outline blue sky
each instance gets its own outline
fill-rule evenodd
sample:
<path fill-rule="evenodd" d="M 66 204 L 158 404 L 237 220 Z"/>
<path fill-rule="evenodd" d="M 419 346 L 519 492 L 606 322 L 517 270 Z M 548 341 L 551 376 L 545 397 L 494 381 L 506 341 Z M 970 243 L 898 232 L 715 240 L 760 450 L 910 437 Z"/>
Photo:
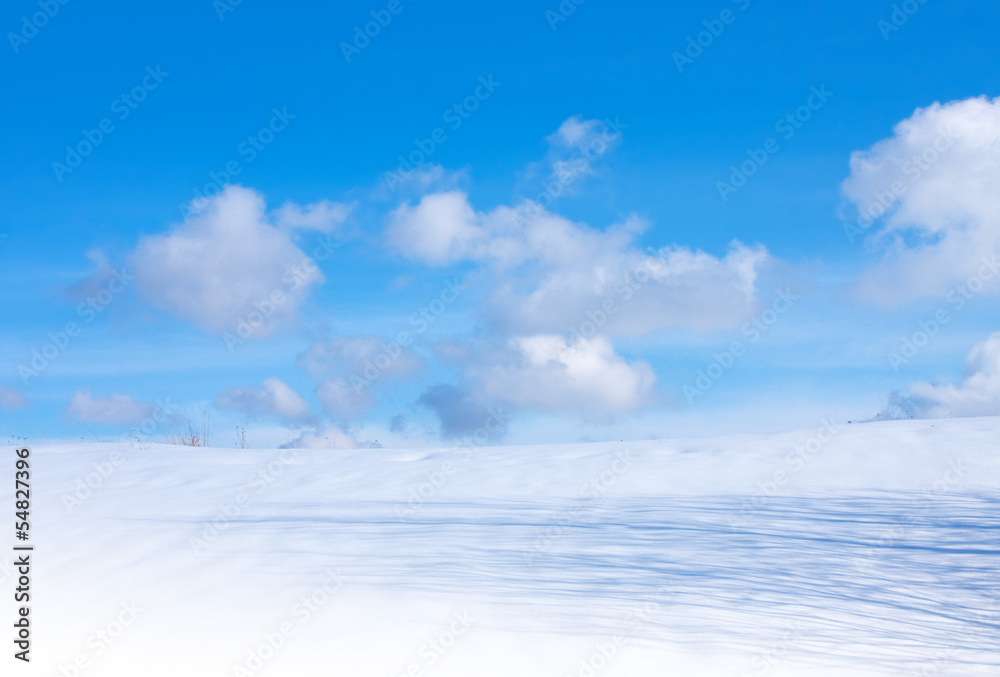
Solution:
<path fill-rule="evenodd" d="M 131 3 L 18 2 L 3 10 L 4 153 L 0 162 L 2 293 L 0 412 L 4 435 L 33 439 L 118 439 L 155 416 L 157 400 L 177 409 L 145 436 L 160 440 L 207 416 L 216 446 L 232 446 L 239 425 L 254 444 L 346 444 L 425 445 L 473 434 L 496 411 L 505 422 L 488 440 L 508 443 L 638 438 L 811 427 L 823 418 L 858 419 L 905 410 L 911 415 L 972 415 L 993 412 L 997 286 L 988 278 L 961 308 L 949 295 L 996 253 L 1000 235 L 989 198 L 997 184 L 998 6 L 989 2 L 683 3 L 530 2 L 489 8 L 456 3 L 175 3 L 153 7 Z M 638 265 L 656 272 L 614 320 L 582 340 L 571 333 L 607 300 L 625 301 L 613 282 Z M 239 346 L 225 343 L 262 293 L 288 292 L 274 317 Z M 857 223 L 857 207 L 899 179 L 907 190 L 852 243 L 843 226 Z M 942 308 L 949 320 L 903 364 L 889 356 Z M 905 163 L 951 125 L 961 133 L 926 168 L 907 173 Z M 70 322 L 81 328 L 36 375 L 23 370 Z M 515 230 L 509 212 L 542 194 L 556 180 L 559 194 Z M 697 380 L 736 340 L 744 351 L 702 390 Z M 79 308 L 124 271 L 127 284 L 91 315 Z M 291 288 L 282 278 L 322 243 L 327 254 Z M 405 156 L 434 144 L 406 182 L 388 178 Z M 370 386 L 350 379 L 384 351 L 391 361 Z M 754 171 L 736 191 L 719 190 L 747 160 Z M 228 184 L 223 196 L 188 207 L 208 186 Z M 403 330 L 414 340 L 395 357 L 393 343 Z M 381 19 L 376 36 L 356 41 L 356 32 Z M 747 324 L 763 313 L 765 330 L 757 339 Z M 413 316 L 435 304 L 425 331 Z M 780 290 L 797 298 L 773 310 Z"/>

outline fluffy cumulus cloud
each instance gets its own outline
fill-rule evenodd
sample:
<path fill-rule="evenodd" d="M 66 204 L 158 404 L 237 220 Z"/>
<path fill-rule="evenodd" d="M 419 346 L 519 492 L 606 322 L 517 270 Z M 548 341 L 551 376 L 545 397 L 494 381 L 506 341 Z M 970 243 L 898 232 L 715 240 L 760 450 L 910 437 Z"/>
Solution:
<path fill-rule="evenodd" d="M 139 423 L 153 415 L 155 409 L 152 405 L 135 401 L 131 396 L 120 394 L 113 394 L 109 396 L 99 396 L 95 398 L 89 389 L 83 389 L 76 392 L 66 409 L 66 414 L 73 419 L 84 422 L 113 425 L 131 425 Z"/>
<path fill-rule="evenodd" d="M 955 286 L 968 284 L 998 290 L 999 284 L 982 284 L 996 277 L 995 257 L 1000 251 L 1000 100 L 983 97 L 924 107 L 896 126 L 893 135 L 865 151 L 853 153 L 850 176 L 843 185 L 844 193 L 858 209 L 858 222 L 846 225 L 850 238 L 867 235 L 869 243 L 884 250 L 884 259 L 864 276 L 859 291 L 863 297 L 881 306 L 902 303 L 926 296 L 942 296 Z"/>
<path fill-rule="evenodd" d="M 18 390 L 0 384 L 0 409 L 14 409 L 25 408 L 28 406 L 28 402 Z"/>
<path fill-rule="evenodd" d="M 311 288 L 325 279 L 318 267 L 296 244 L 289 229 L 304 228 L 325 231 L 333 228 L 345 208 L 325 202 L 306 207 L 286 205 L 270 216 L 266 211 L 264 198 L 254 191 L 237 186 L 228 187 L 167 233 L 144 237 L 130 258 L 129 267 L 135 276 L 137 288 L 148 301 L 214 334 L 265 335 L 281 323 L 293 320 Z"/>
<path fill-rule="evenodd" d="M 739 326 L 758 306 L 756 280 L 769 259 L 766 249 L 733 242 L 727 255 L 720 257 L 678 246 L 653 251 L 640 249 L 634 242 L 646 225 L 635 216 L 601 231 L 551 213 L 530 201 L 513 208 L 501 206 L 488 213 L 476 213 L 463 192 L 450 191 L 424 196 L 416 206 L 405 205 L 394 211 L 386 235 L 390 244 L 407 257 L 437 266 L 466 261 L 476 262 L 501 273 L 487 309 L 487 317 L 511 334 L 563 331 L 594 326 L 602 333 L 639 334 L 668 326 L 709 330 Z"/>
<path fill-rule="evenodd" d="M 397 341 L 385 341 L 373 336 L 340 336 L 333 340 L 316 342 L 299 358 L 299 363 L 317 382 L 316 394 L 326 412 L 336 417 L 345 424 L 361 419 L 376 402 L 374 389 L 384 387 L 391 382 L 415 376 L 423 367 L 423 359 L 408 346 L 401 346 Z"/>
<path fill-rule="evenodd" d="M 470 256 L 481 247 L 485 236 L 477 215 L 469 204 L 464 194 L 457 190 L 424 196 L 416 206 L 403 205 L 392 214 L 387 236 L 390 244 L 409 257 L 434 265 L 454 263 Z"/>
<path fill-rule="evenodd" d="M 264 381 L 260 389 L 248 387 L 232 388 L 218 396 L 215 401 L 216 406 L 235 410 L 252 417 L 272 417 L 292 422 L 308 420 L 312 418 L 308 403 L 294 390 L 278 378 L 271 378 Z"/>
<path fill-rule="evenodd" d="M 462 364 L 466 390 L 475 394 L 478 402 L 497 402 L 513 408 L 552 412 L 575 413 L 594 421 L 607 421 L 653 403 L 655 376 L 649 365 L 642 361 L 628 362 L 616 353 L 610 341 L 603 337 L 568 341 L 562 336 L 541 334 L 511 339 L 503 346 L 450 346 L 443 351 L 443 355 Z M 468 409 L 469 397 L 461 402 Z"/>
<path fill-rule="evenodd" d="M 914 384 L 905 390 L 893 393 L 880 418 L 934 418 L 1000 415 L 1000 331 L 972 346 L 966 360 L 963 381 L 958 385 L 949 384 L 938 385 L 922 382 Z"/>
<path fill-rule="evenodd" d="M 672 327 L 707 331 L 739 327 L 759 309 L 758 279 L 771 260 L 765 248 L 734 242 L 720 257 L 680 245 L 645 250 L 637 243 L 648 224 L 634 215 L 600 230 L 553 213 L 551 203 L 579 180 L 595 172 L 593 162 L 621 142 L 621 124 L 572 117 L 546 139 L 549 147 L 546 157 L 526 170 L 527 180 L 543 187 L 536 198 L 477 212 L 462 189 L 440 189 L 398 207 L 389 217 L 385 233 L 386 242 L 404 257 L 432 266 L 472 265 L 470 278 L 486 290 L 482 313 L 496 340 L 446 343 L 439 346 L 440 357 L 462 369 L 458 385 L 438 385 L 425 390 L 419 401 L 438 415 L 444 436 L 458 436 L 484 420 L 491 404 L 521 410 L 574 413 L 593 421 L 609 421 L 655 402 L 655 375 L 647 362 L 627 360 L 615 352 L 610 336 L 639 335 Z"/>

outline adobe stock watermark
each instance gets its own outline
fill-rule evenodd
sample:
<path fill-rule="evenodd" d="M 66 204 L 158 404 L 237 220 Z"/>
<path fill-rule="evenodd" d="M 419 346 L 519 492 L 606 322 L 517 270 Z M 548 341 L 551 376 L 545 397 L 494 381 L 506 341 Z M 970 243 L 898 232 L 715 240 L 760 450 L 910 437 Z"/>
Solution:
<path fill-rule="evenodd" d="M 579 496 L 582 500 L 562 510 L 554 519 L 555 524 L 546 527 L 543 533 L 535 539 L 530 547 L 524 549 L 523 553 L 529 561 L 549 551 L 556 542 L 566 536 L 570 529 L 579 523 L 586 506 L 596 499 L 601 497 L 623 476 L 631 470 L 632 466 L 629 450 L 616 453 L 608 468 L 587 480 L 579 489 Z"/>
<path fill-rule="evenodd" d="M 80 677 L 93 666 L 96 658 L 101 656 L 120 641 L 126 630 L 134 624 L 145 610 L 139 606 L 135 600 L 126 603 L 122 603 L 116 617 L 105 626 L 88 637 L 85 644 L 88 651 L 76 655 L 71 663 L 59 666 L 59 677 Z"/>
<path fill-rule="evenodd" d="M 0 562 L 0 584 L 5 583 L 9 577 L 10 578 L 16 574 L 17 572 L 10 558 L 7 558 Z"/>
<path fill-rule="evenodd" d="M 586 319 L 581 321 L 578 326 L 569 328 L 569 334 L 572 342 L 594 337 L 636 294 L 648 281 L 654 278 L 655 272 L 652 261 L 656 259 L 644 259 L 642 264 L 628 271 L 614 283 L 613 288 L 619 299 L 607 297 L 596 307 L 592 308 L 586 312 Z"/>
<path fill-rule="evenodd" d="M 944 471 L 931 483 L 929 490 L 924 491 L 910 503 L 906 509 L 897 512 L 900 517 L 898 525 L 883 532 L 873 545 L 854 558 L 854 568 L 861 569 L 871 566 L 878 553 L 884 549 L 893 547 L 906 536 L 908 527 L 915 521 L 917 512 L 932 505 L 934 500 L 946 494 L 963 479 L 967 471 L 963 460 L 951 458 L 947 462 L 948 468 Z"/>
<path fill-rule="evenodd" d="M 299 263 L 291 266 L 283 272 L 281 279 L 283 285 L 274 288 L 268 294 L 253 300 L 249 305 L 253 307 L 239 318 L 234 327 L 234 332 L 224 332 L 222 339 L 230 355 L 234 354 L 236 346 L 242 345 L 259 331 L 266 326 L 271 317 L 289 301 L 288 293 L 297 290 L 319 271 L 319 263 L 329 260 L 333 253 L 341 246 L 340 242 L 335 241 L 332 234 L 327 233 L 318 237 L 311 256 L 307 256 Z"/>
<path fill-rule="evenodd" d="M 268 294 L 251 302 L 252 308 L 238 318 L 233 332 L 223 332 L 222 339 L 230 355 L 234 354 L 236 347 L 243 344 L 267 325 L 269 320 L 289 301 L 289 294 L 305 285 L 319 270 L 314 259 L 307 256 L 301 262 L 286 269 L 281 278 L 284 287 L 276 287 Z"/>
<path fill-rule="evenodd" d="M 373 357 L 365 360 L 364 368 L 360 374 L 352 372 L 349 380 L 355 392 L 359 394 L 372 385 L 403 353 L 404 349 L 413 343 L 416 338 L 424 334 L 437 319 L 444 314 L 448 307 L 460 297 L 467 287 L 456 277 L 447 283 L 438 296 L 409 316 L 409 325 L 414 328 L 414 332 L 404 331 L 399 332 L 394 341 L 381 344 L 381 351 Z"/>
<path fill-rule="evenodd" d="M 953 667 L 958 658 L 958 650 L 954 647 L 949 647 L 945 649 L 936 651 L 933 657 L 923 660 L 919 668 L 913 670 L 911 674 L 915 677 L 936 677 L 940 675 L 945 675 L 952 674 L 949 668 Z"/>
<path fill-rule="evenodd" d="M 995 574 L 993 586 L 983 591 L 988 599 L 984 601 L 984 607 L 976 610 L 975 616 L 978 621 L 988 627 L 995 626 L 1000 617 L 1000 594 L 997 590 L 1000 581 Z M 4 578 L 0 578 L 1 583 Z"/>
<path fill-rule="evenodd" d="M 74 144 L 65 146 L 66 154 L 63 161 L 53 161 L 52 168 L 56 179 L 61 183 L 66 175 L 71 173 L 80 166 L 85 158 L 90 156 L 117 128 L 112 117 L 103 117 L 94 128 L 81 130 L 82 138 Z M 169 74 L 162 71 L 159 65 L 155 67 L 146 66 L 146 74 L 139 83 L 113 100 L 110 106 L 111 111 L 119 121 L 123 121 L 144 101 L 148 98 L 150 92 L 157 88 Z"/>
<path fill-rule="evenodd" d="M 162 400 L 157 398 L 153 413 L 131 428 L 127 436 L 139 440 L 141 436 L 151 436 L 158 431 L 166 429 L 166 424 L 173 423 L 181 412 L 180 408 L 170 402 L 169 396 Z"/>
<path fill-rule="evenodd" d="M 740 677 L 761 677 L 768 674 L 800 640 L 802 631 L 806 628 L 801 623 L 795 622 L 792 627 L 786 630 L 779 639 L 773 642 L 770 647 L 757 653 L 750 661 L 751 671 L 743 672 Z"/>
<path fill-rule="evenodd" d="M 728 348 L 720 353 L 713 353 L 713 362 L 706 367 L 697 371 L 697 376 L 693 384 L 684 384 L 683 393 L 689 405 L 709 391 L 713 386 L 745 354 L 747 346 L 741 341 L 733 341 Z M 792 293 L 790 289 L 776 291 L 776 296 L 769 307 L 741 327 L 741 333 L 748 338 L 748 344 L 755 344 L 773 327 L 780 317 L 789 310 L 800 297 Z"/>
<path fill-rule="evenodd" d="M 739 15 L 731 9 L 726 8 L 719 13 L 718 18 L 706 19 L 702 23 L 705 29 L 693 36 L 687 36 L 686 46 L 683 52 L 673 51 L 672 58 L 679 73 L 683 74 L 685 67 L 690 65 L 704 53 L 706 49 L 710 48 L 725 31 L 727 26 L 732 25 Z M 751 4 L 751 0 L 731 0 L 741 12 L 747 10 Z"/>
<path fill-rule="evenodd" d="M 593 648 L 587 655 L 581 658 L 575 672 L 571 673 L 566 677 L 594 677 L 608 666 L 628 643 L 631 637 L 635 635 L 652 622 L 657 615 L 663 610 L 663 605 L 673 599 L 673 592 L 667 586 L 661 586 L 650 600 L 629 610 L 626 614 L 625 619 L 628 624 L 627 630 L 594 643 Z"/>
<path fill-rule="evenodd" d="M 248 136 L 236 146 L 236 152 L 240 157 L 229 160 L 221 170 L 208 172 L 209 182 L 200 189 L 193 189 L 194 198 L 179 204 L 178 207 L 183 218 L 187 218 L 208 206 L 211 198 L 217 195 L 243 171 L 244 166 L 253 162 L 275 139 L 278 134 L 286 129 L 289 122 L 297 116 L 288 112 L 286 106 L 279 109 L 275 107 L 267 124 Z"/>
<path fill-rule="evenodd" d="M 243 0 L 213 0 L 212 5 L 220 22 L 224 21 L 227 14 L 234 12 L 236 8 L 242 4 Z"/>
<path fill-rule="evenodd" d="M 890 182 L 885 189 L 875 191 L 872 196 L 873 201 L 865 207 L 860 208 L 856 225 L 845 223 L 843 228 L 849 242 L 853 244 L 857 236 L 863 236 L 876 220 L 886 214 L 893 205 L 920 181 L 927 171 L 949 150 L 954 146 L 957 136 L 953 129 L 939 131 L 938 136 L 922 151 L 913 155 L 900 166 L 901 176 Z"/>
<path fill-rule="evenodd" d="M 781 146 L 777 138 L 768 136 L 758 148 L 746 150 L 747 159 L 739 165 L 731 165 L 731 173 L 728 181 L 716 181 L 716 187 L 723 201 L 728 201 L 729 196 L 737 192 L 768 162 L 769 158 L 780 150 Z M 780 134 L 785 141 L 791 140 L 795 135 L 829 100 L 834 94 L 826 89 L 825 84 L 818 86 L 812 86 L 806 102 L 777 120 L 773 126 L 775 131 Z"/>
<path fill-rule="evenodd" d="M 248 650 L 245 659 L 232 665 L 232 673 L 234 677 L 249 677 L 263 669 L 266 665 L 285 645 L 294 634 L 316 614 L 322 610 L 344 586 L 344 578 L 339 570 L 335 571 L 328 571 L 325 580 L 316 589 L 301 598 L 292 606 L 288 614 L 291 618 L 283 621 L 272 631 L 264 633 L 255 647 Z"/>
<path fill-rule="evenodd" d="M 60 332 L 48 333 L 48 341 L 38 348 L 32 350 L 29 362 L 19 364 L 18 373 L 25 386 L 33 378 L 45 371 L 69 346 L 74 339 L 81 335 L 84 326 L 89 324 L 108 307 L 117 295 L 125 291 L 135 278 L 123 269 L 114 272 L 103 289 L 79 304 L 76 311 L 78 317 L 82 318 L 82 325 L 74 321 L 67 322 Z"/>
<path fill-rule="evenodd" d="M 876 24 L 883 38 L 883 40 L 887 42 L 892 34 L 900 30 L 909 20 L 913 16 L 929 1 L 927 0 L 905 0 L 902 2 L 891 6 L 892 11 L 888 20 L 884 19 L 879 19 Z"/>
<path fill-rule="evenodd" d="M 451 451 L 458 458 L 454 460 L 446 459 L 434 470 L 425 474 L 425 481 L 409 489 L 405 503 L 396 506 L 395 513 L 400 518 L 411 515 L 429 500 L 433 498 L 472 457 L 474 448 L 482 447 L 493 437 L 502 434 L 506 428 L 509 418 L 498 408 L 488 408 L 489 415 L 479 428 L 464 437 L 461 444 Z"/>
<path fill-rule="evenodd" d="M 427 162 L 432 155 L 450 138 L 444 127 L 437 127 L 426 137 L 414 139 L 415 148 L 406 157 L 398 155 L 399 164 L 396 170 L 384 172 L 383 181 L 390 190 L 394 190 L 397 185 L 408 180 L 414 171 Z M 442 115 L 442 121 L 453 131 L 457 131 L 484 102 L 488 100 L 502 83 L 496 82 L 491 75 L 478 77 L 478 83 L 471 94 L 446 109 Z"/>
<path fill-rule="evenodd" d="M 126 460 L 125 454 L 117 450 L 112 450 L 102 462 L 92 464 L 93 471 L 75 480 L 72 491 L 62 493 L 61 500 L 68 514 L 71 514 L 93 496 Z M 179 409 L 167 399 L 157 400 L 153 413 L 129 431 L 129 436 L 138 438 L 140 434 L 150 435 L 173 420 Z M 133 443 L 130 447 L 130 452 L 134 455 L 137 447 Z"/>
<path fill-rule="evenodd" d="M 534 199 L 527 199 L 511 211 L 511 222 L 520 231 L 532 220 L 536 218 L 558 197 L 580 177 L 589 173 L 594 161 L 605 153 L 611 146 L 622 138 L 622 130 L 628 128 L 628 124 L 622 123 L 617 115 L 614 120 L 604 119 L 605 129 L 591 140 L 585 148 L 574 150 L 566 162 L 562 163 L 553 180 L 547 182 L 543 190 L 538 193 Z"/>
<path fill-rule="evenodd" d="M 554 10 L 550 9 L 545 11 L 544 16 L 553 31 L 557 29 L 560 23 L 565 22 L 576 10 L 580 6 L 587 0 L 562 0 Z"/>
<path fill-rule="evenodd" d="M 61 498 L 67 514 L 71 514 L 86 501 L 90 499 L 93 495 L 114 473 L 118 467 L 124 463 L 125 458 L 122 452 L 115 450 L 110 453 L 104 461 L 92 464 L 93 471 L 84 477 L 77 479 L 72 492 L 64 492 Z"/>
<path fill-rule="evenodd" d="M 29 16 L 22 16 L 20 30 L 16 32 L 9 31 L 7 37 L 15 54 L 19 53 L 20 49 L 32 39 L 37 36 L 39 31 L 47 25 L 59 12 L 62 6 L 69 4 L 70 0 L 38 0 L 37 5 L 40 9 Z"/>
<path fill-rule="evenodd" d="M 472 625 L 477 620 L 467 608 L 459 612 L 453 613 L 453 619 L 446 628 L 421 645 L 417 652 L 417 659 L 410 662 L 404 670 L 398 673 L 394 673 L 392 677 L 424 677 L 426 671 L 431 669 L 468 632 Z"/>
<path fill-rule="evenodd" d="M 260 466 L 245 480 L 246 487 L 231 500 L 218 506 L 215 516 L 198 537 L 189 538 L 189 544 L 195 555 L 200 557 L 202 553 L 217 541 L 222 533 L 233 525 L 236 520 L 283 474 L 287 466 L 296 462 L 300 457 L 300 451 L 293 449 L 284 449 L 271 462 Z"/>
<path fill-rule="evenodd" d="M 821 426 L 805 441 L 794 446 L 792 451 L 785 456 L 782 466 L 778 469 L 766 480 L 758 482 L 756 493 L 744 501 L 739 510 L 738 516 L 729 516 L 727 520 L 730 527 L 744 526 L 773 498 L 778 495 L 794 476 L 822 452 L 825 447 L 837 437 L 838 429 L 831 419 L 824 419 Z"/>
<path fill-rule="evenodd" d="M 953 314 L 961 311 L 978 294 L 988 287 L 987 283 L 997 277 L 1000 267 L 997 255 L 990 257 L 983 257 L 981 266 L 975 275 L 970 276 L 965 282 L 952 288 L 946 296 L 946 302 L 954 307 L 950 313 L 947 307 L 939 307 L 929 319 L 918 321 L 918 329 L 910 335 L 900 338 L 897 349 L 887 352 L 887 361 L 894 371 L 898 372 L 901 366 L 906 365 L 926 347 L 953 318 Z"/>
<path fill-rule="evenodd" d="M 390 25 L 394 17 L 402 13 L 405 8 L 402 0 L 389 0 L 384 9 L 370 10 L 372 20 L 360 25 L 356 25 L 350 43 L 345 41 L 340 42 L 339 47 L 346 62 L 351 63 L 352 59 L 359 54 Z"/>

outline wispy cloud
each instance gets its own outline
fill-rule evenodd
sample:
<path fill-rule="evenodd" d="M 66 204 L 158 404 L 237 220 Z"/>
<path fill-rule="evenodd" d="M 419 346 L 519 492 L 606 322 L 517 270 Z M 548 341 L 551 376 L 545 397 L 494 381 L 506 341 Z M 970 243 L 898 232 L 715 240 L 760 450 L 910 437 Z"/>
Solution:
<path fill-rule="evenodd" d="M 215 405 L 221 408 L 236 410 L 250 417 L 273 417 L 289 422 L 299 422 L 308 421 L 313 418 L 308 403 L 296 392 L 279 378 L 271 378 L 264 381 L 260 389 L 248 387 L 230 388 L 215 399 Z"/>
<path fill-rule="evenodd" d="M 66 409 L 66 413 L 69 417 L 82 422 L 86 422 L 113 425 L 133 425 L 139 423 L 153 415 L 154 409 L 153 405 L 135 401 L 131 396 L 123 394 L 116 394 L 94 397 L 91 390 L 83 389 L 76 392 Z"/>

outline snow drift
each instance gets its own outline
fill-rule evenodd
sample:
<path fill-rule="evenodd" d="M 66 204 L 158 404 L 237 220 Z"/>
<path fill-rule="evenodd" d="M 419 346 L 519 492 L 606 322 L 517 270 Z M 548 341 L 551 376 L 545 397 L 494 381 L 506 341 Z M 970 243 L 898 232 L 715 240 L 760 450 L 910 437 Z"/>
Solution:
<path fill-rule="evenodd" d="M 833 424 L 798 433 L 608 444 L 396 450 L 223 450 L 140 444 L 59 445 L 33 447 L 34 662 L 17 668 L 17 675 L 229 675 L 358 676 L 538 675 L 596 677 L 660 675 L 996 675 L 999 628 L 1000 418 Z M 8 591 L 13 582 L 9 559 L 1 573 Z M 5 482 L 1 501 L 11 506 L 13 488 Z"/>

